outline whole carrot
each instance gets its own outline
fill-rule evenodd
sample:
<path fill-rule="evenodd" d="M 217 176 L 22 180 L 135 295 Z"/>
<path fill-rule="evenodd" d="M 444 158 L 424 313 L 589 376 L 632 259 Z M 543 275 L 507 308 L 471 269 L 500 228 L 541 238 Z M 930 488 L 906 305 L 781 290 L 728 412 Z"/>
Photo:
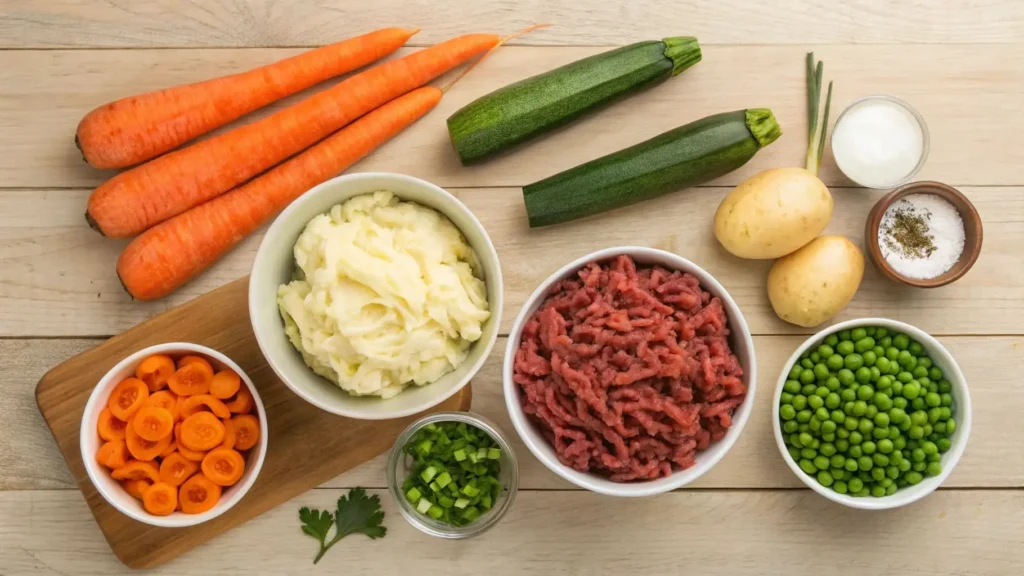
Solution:
<path fill-rule="evenodd" d="M 90 197 L 86 216 L 91 226 L 106 236 L 125 237 L 135 235 L 160 222 L 215 197 L 318 141 L 357 118 L 393 99 L 414 89 L 460 64 L 496 46 L 501 41 L 497 35 L 475 34 L 459 37 L 380 65 L 345 80 L 331 88 L 256 122 L 167 154 L 116 176 L 99 186 Z"/>
<path fill-rule="evenodd" d="M 246 184 L 157 225 L 136 238 L 127 246 L 117 262 L 117 272 L 125 289 L 136 299 L 151 300 L 164 297 L 210 266 L 268 219 L 310 188 L 343 171 L 434 108 L 443 95 L 440 89 L 428 86 L 413 91 L 373 111 L 305 151 Z"/>
<path fill-rule="evenodd" d="M 333 77 L 349 72 L 387 56 L 403 45 L 417 30 L 386 28 L 319 48 L 246 72 L 123 98 L 100 106 L 87 114 L 76 129 L 76 143 L 88 163 L 97 168 L 122 168 L 146 161 L 261 107 Z"/>

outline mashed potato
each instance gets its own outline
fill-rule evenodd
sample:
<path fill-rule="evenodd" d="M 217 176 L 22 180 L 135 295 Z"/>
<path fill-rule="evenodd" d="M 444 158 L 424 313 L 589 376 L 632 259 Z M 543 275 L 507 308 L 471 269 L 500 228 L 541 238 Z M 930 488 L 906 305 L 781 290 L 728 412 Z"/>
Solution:
<path fill-rule="evenodd" d="M 471 344 L 481 337 L 483 324 L 489 317 L 485 283 L 479 278 L 477 257 L 460 232 L 446 217 L 431 209 L 396 199 L 390 192 L 381 191 L 353 198 L 310 221 L 295 245 L 296 279 L 278 289 L 278 303 L 288 337 L 314 371 L 352 394 L 394 397 L 410 384 L 428 385 L 464 362 Z"/>

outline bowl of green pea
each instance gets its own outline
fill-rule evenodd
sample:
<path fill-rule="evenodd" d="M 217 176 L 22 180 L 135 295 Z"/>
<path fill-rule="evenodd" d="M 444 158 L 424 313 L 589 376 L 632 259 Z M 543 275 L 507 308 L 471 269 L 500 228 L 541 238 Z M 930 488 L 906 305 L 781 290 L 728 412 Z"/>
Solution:
<path fill-rule="evenodd" d="M 953 356 L 934 338 L 910 324 L 882 318 L 863 318 L 839 323 L 812 336 L 793 353 L 782 371 L 775 390 L 773 428 L 778 447 L 789 468 L 810 488 L 831 500 L 850 507 L 873 510 L 893 508 L 912 503 L 934 491 L 949 476 L 965 450 L 971 426 L 971 405 L 966 381 Z"/>

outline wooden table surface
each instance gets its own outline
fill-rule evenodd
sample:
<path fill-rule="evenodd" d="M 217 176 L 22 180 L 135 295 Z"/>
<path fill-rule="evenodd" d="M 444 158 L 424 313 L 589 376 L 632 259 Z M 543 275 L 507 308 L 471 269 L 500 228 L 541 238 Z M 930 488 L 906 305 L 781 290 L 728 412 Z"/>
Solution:
<path fill-rule="evenodd" d="M 385 170 L 420 176 L 447 188 L 464 200 L 489 230 L 503 263 L 506 291 L 505 332 L 526 296 L 546 275 L 570 259 L 605 246 L 636 244 L 666 248 L 692 259 L 716 275 L 740 304 L 753 331 L 760 367 L 756 411 L 730 454 L 692 488 L 649 499 L 617 500 L 580 491 L 548 472 L 518 441 L 522 487 L 514 508 L 496 529 L 471 542 L 442 542 L 421 534 L 404 522 L 386 494 L 383 460 L 378 458 L 153 571 L 162 574 L 295 574 L 311 572 L 316 543 L 300 533 L 296 510 L 303 505 L 328 507 L 349 487 L 365 486 L 382 495 L 390 534 L 377 542 L 354 536 L 335 547 L 315 570 L 340 574 L 783 574 L 1020 574 L 1024 568 L 1024 389 L 1020 377 L 1024 356 L 1024 157 L 1024 4 L 1019 0 L 772 0 L 592 0 L 347 0 L 0 0 L 0 575 L 129 573 L 110 553 L 34 405 L 34 384 L 48 368 L 151 316 L 247 273 L 259 234 L 179 293 L 158 303 L 133 303 L 120 289 L 113 267 L 122 244 L 89 231 L 82 216 L 90 189 L 109 175 L 84 165 L 71 142 L 81 115 L 101 103 L 136 92 L 238 71 L 378 27 L 422 26 L 413 48 L 466 32 L 506 33 L 540 21 L 555 24 L 502 49 L 448 93 L 438 109 L 353 170 Z M 966 455 L 940 491 L 905 509 L 871 513 L 844 509 L 805 489 L 784 465 L 771 436 L 769 398 L 782 363 L 809 332 L 776 320 L 763 290 L 768 263 L 734 259 L 717 246 L 709 229 L 713 211 L 730 186 L 766 167 L 802 164 L 806 135 L 803 55 L 814 49 L 835 85 L 834 112 L 864 94 L 888 93 L 911 101 L 926 117 L 931 134 L 931 156 L 920 177 L 956 185 L 974 201 L 985 223 L 985 249 L 971 273 L 952 286 L 926 292 L 899 288 L 869 269 L 855 299 L 837 319 L 879 315 L 910 322 L 937 336 L 954 353 L 971 385 L 975 422 Z M 590 219 L 530 233 L 517 187 L 705 115 L 745 107 L 771 107 L 786 134 L 742 169 L 712 184 Z M 671 81 L 503 158 L 472 169 L 460 168 L 448 142 L 443 120 L 456 108 L 502 85 L 621 43 L 674 35 L 697 35 L 704 47 L 704 62 Z M 832 187 L 837 209 L 828 230 L 860 241 L 867 210 L 882 193 L 853 188 L 826 153 L 821 177 Z M 501 398 L 500 369 L 504 336 L 474 385 L 474 408 L 513 433 Z"/>

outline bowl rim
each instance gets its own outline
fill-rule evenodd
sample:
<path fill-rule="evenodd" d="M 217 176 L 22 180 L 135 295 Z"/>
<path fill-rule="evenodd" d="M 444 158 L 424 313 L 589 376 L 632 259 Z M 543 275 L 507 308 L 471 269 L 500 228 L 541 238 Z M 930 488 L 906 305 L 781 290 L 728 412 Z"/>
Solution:
<path fill-rule="evenodd" d="M 515 320 L 509 335 L 502 371 L 503 391 L 506 407 L 514 428 L 522 441 L 533 455 L 552 472 L 575 485 L 600 494 L 623 497 L 640 497 L 656 495 L 677 489 L 698 479 L 714 467 L 731 449 L 742 433 L 754 407 L 757 379 L 756 352 L 750 330 L 739 306 L 720 282 L 702 267 L 678 254 L 655 248 L 628 245 L 604 248 L 579 257 L 562 266 L 542 281 L 526 300 Z M 749 352 L 749 366 L 744 366 L 744 372 L 749 375 L 749 385 L 746 397 L 725 437 L 715 443 L 722 448 L 719 452 L 685 470 L 674 471 L 669 477 L 653 481 L 630 483 L 617 483 L 594 474 L 576 471 L 547 455 L 542 448 L 534 443 L 527 434 L 527 428 L 533 426 L 527 419 L 521 407 L 519 393 L 513 381 L 514 360 L 524 325 L 547 294 L 552 285 L 581 269 L 590 262 L 607 260 L 620 255 L 660 260 L 671 269 L 688 272 L 698 277 L 703 287 L 723 301 L 733 334 Z"/>
<path fill-rule="evenodd" d="M 953 355 L 935 338 L 917 327 L 900 321 L 877 317 L 867 317 L 848 320 L 827 327 L 807 338 L 793 353 L 784 364 L 777 381 L 770 410 L 776 446 L 790 470 L 809 488 L 832 501 L 848 507 L 865 510 L 884 510 L 908 505 L 921 499 L 935 491 L 946 479 L 957 465 L 967 446 L 972 422 L 972 408 L 967 382 Z M 948 452 L 949 456 L 940 475 L 926 479 L 928 485 L 920 484 L 903 488 L 891 495 L 880 497 L 855 497 L 838 493 L 821 485 L 801 470 L 786 449 L 777 410 L 784 384 L 787 379 L 789 368 L 802 353 L 829 335 L 838 331 L 865 326 L 878 326 L 904 333 L 916 340 L 938 350 L 947 366 L 943 367 L 944 372 L 952 372 L 956 379 L 948 378 L 954 385 L 957 395 L 956 400 L 962 408 L 963 418 L 957 420 L 958 439 Z"/>
<path fill-rule="evenodd" d="M 874 263 L 885 276 L 910 286 L 921 288 L 934 288 L 947 285 L 960 279 L 973 267 L 981 253 L 984 237 L 982 220 L 975 206 L 964 194 L 954 187 L 937 181 L 918 181 L 905 184 L 887 193 L 875 203 L 868 215 L 865 228 L 865 245 Z M 879 229 L 883 215 L 895 201 L 912 194 L 929 194 L 938 195 L 952 204 L 965 223 L 965 234 L 967 234 L 967 221 L 971 220 L 977 234 L 967 236 L 965 246 L 965 251 L 947 272 L 933 278 L 918 279 L 905 276 L 896 271 L 881 254 L 878 238 Z M 966 249 L 970 243 L 974 248 L 968 253 Z"/>
<path fill-rule="evenodd" d="M 216 518 L 229 510 L 243 498 L 255 482 L 263 466 L 268 448 L 268 427 L 265 408 L 258 391 L 248 375 L 230 358 L 217 350 L 198 344 L 186 342 L 169 342 L 145 347 L 125 357 L 104 374 L 93 389 L 85 406 L 80 427 L 79 447 L 84 466 L 92 484 L 107 503 L 134 520 L 157 527 L 172 528 L 194 526 Z M 234 491 L 229 498 L 222 498 L 211 510 L 198 514 L 185 514 L 177 511 L 167 516 L 158 516 L 123 506 L 109 495 L 99 479 L 99 475 L 105 475 L 93 456 L 86 453 L 86 437 L 96 434 L 95 422 L 90 422 L 88 415 L 94 411 L 98 413 L 97 404 L 105 401 L 101 392 L 109 386 L 117 373 L 139 363 L 152 354 L 192 352 L 210 357 L 236 372 L 252 394 L 262 432 L 257 445 L 257 451 L 249 457 L 246 479 L 231 487 Z"/>
<path fill-rule="evenodd" d="M 484 241 L 485 254 L 478 252 L 477 256 L 481 261 L 486 258 L 493 259 L 496 274 L 485 281 L 489 284 L 496 281 L 496 299 L 488 302 L 492 317 L 500 324 L 503 311 L 503 279 L 500 261 L 490 236 L 480 221 L 468 207 L 450 192 L 426 180 L 402 174 L 386 172 L 363 172 L 343 174 L 312 187 L 278 214 L 261 241 L 254 258 L 252 268 L 253 272 L 263 264 L 272 249 L 270 239 L 284 226 L 288 216 L 321 191 L 336 185 L 340 182 L 379 179 L 393 179 L 424 188 L 450 201 L 479 232 Z M 307 402 L 330 413 L 345 417 L 362 420 L 388 420 L 417 414 L 437 406 L 461 391 L 477 374 L 489 357 L 498 338 L 501 328 L 494 330 L 492 337 L 486 342 L 477 341 L 472 345 L 484 347 L 479 358 L 468 370 L 465 377 L 448 391 L 434 397 L 428 402 L 424 402 L 406 409 L 377 414 L 368 414 L 364 412 L 322 402 L 289 379 L 281 368 L 255 321 L 255 311 L 254 285 L 250 280 L 248 291 L 248 304 L 250 321 L 260 351 L 275 374 L 292 392 Z M 401 194 L 395 193 L 396 197 L 403 199 Z M 339 387 L 339 392 L 346 393 Z"/>

